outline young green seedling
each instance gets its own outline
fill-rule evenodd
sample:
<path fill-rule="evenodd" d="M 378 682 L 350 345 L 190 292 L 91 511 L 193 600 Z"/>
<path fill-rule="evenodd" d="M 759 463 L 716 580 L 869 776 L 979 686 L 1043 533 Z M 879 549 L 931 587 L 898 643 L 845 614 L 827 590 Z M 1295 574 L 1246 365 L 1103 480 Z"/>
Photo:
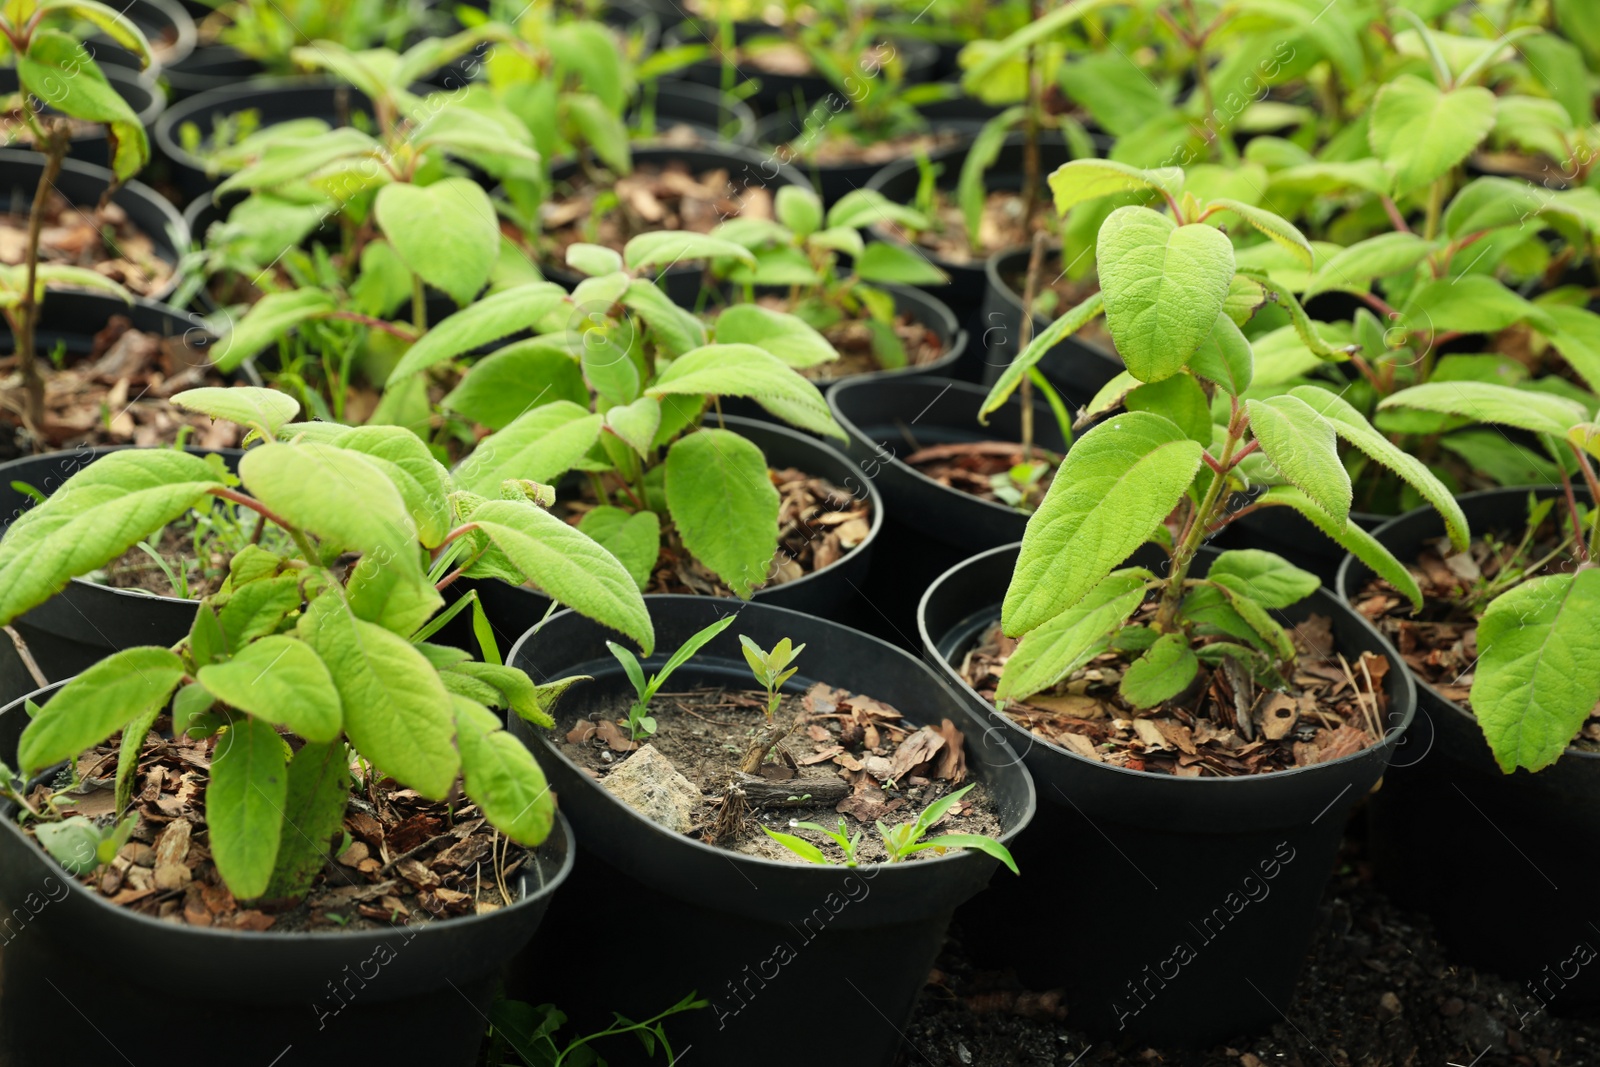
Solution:
<path fill-rule="evenodd" d="M 621 645 L 611 641 L 606 642 L 608 648 L 622 666 L 636 693 L 636 701 L 629 707 L 627 725 L 632 740 L 638 741 L 655 733 L 657 726 L 656 720 L 649 713 L 649 706 L 655 695 L 671 674 L 732 623 L 737 616 L 730 615 L 709 625 L 690 637 L 672 654 L 659 671 L 646 680 L 642 666 L 632 651 Z"/>
<path fill-rule="evenodd" d="M 948 849 L 961 848 L 982 852 L 997 859 L 1015 874 L 1019 871 L 1008 849 L 998 840 L 979 834 L 946 834 L 926 840 L 922 840 L 936 823 L 975 786 L 968 785 L 951 793 L 928 806 L 916 820 L 890 827 L 880 821 L 875 824 L 887 850 L 889 863 L 902 862 L 917 852 L 933 848 L 942 856 Z M 822 833 L 833 839 L 845 855 L 844 866 L 858 866 L 857 854 L 861 835 L 848 836 L 845 822 L 841 819 L 839 831 L 832 831 L 813 823 L 796 823 L 794 827 Z M 827 865 L 832 863 L 816 845 L 798 836 L 773 831 L 763 826 L 768 836 L 808 862 Z"/>
<path fill-rule="evenodd" d="M 766 652 L 752 639 L 746 635 L 739 635 L 744 655 L 756 679 L 766 690 L 768 698 L 766 717 L 770 725 L 781 699 L 781 688 L 799 669 L 791 666 L 806 646 L 793 646 L 787 637 L 780 640 L 770 652 Z"/>
<path fill-rule="evenodd" d="M 843 866 L 854 867 L 858 865 L 857 853 L 863 834 L 859 831 L 853 836 L 849 834 L 847 821 L 841 817 L 837 831 L 812 822 L 795 822 L 790 824 L 795 828 L 823 834 L 832 839 L 844 854 Z M 762 829 L 769 837 L 794 853 L 813 863 L 827 865 L 831 862 L 814 843 L 798 836 L 775 831 L 763 825 Z"/>

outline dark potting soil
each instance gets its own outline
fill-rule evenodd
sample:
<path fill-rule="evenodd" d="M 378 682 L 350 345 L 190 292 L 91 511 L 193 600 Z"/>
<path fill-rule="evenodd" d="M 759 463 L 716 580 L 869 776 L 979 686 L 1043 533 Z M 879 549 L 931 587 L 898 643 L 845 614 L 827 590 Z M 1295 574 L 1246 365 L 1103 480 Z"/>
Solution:
<path fill-rule="evenodd" d="M 1600 1021 L 1552 1016 L 1528 985 L 1454 964 L 1424 918 L 1400 909 L 1375 887 L 1360 839 L 1349 841 L 1321 902 L 1315 939 L 1292 1001 L 1282 1005 L 1283 1020 L 1264 1033 L 1242 1035 L 1210 1049 L 1185 1052 L 1092 1042 L 1073 1028 L 1072 1005 L 1050 991 L 1025 991 L 1011 975 L 976 971 L 964 953 L 959 926 L 954 927 L 906 1032 L 897 1067 L 1330 1067 L 1590 1067 L 1600 1063 Z"/>
<path fill-rule="evenodd" d="M 910 231 L 892 222 L 884 223 L 884 229 L 893 236 L 929 250 L 938 258 L 949 263 L 979 265 L 995 252 L 1028 243 L 1031 238 L 1022 217 L 1023 205 L 1021 195 L 1011 191 L 996 191 L 988 193 L 985 200 L 976 247 L 969 241 L 964 213 L 954 196 L 941 189 L 935 189 L 929 213 L 935 221 L 935 228 L 923 231 Z"/>
<path fill-rule="evenodd" d="M 1007 703 L 1005 713 L 1038 736 L 1087 758 L 1130 769 L 1187 777 L 1252 775 L 1312 765 L 1348 756 L 1382 740 L 1388 700 L 1382 684 L 1390 665 L 1387 659 L 1369 652 L 1349 663 L 1335 651 L 1329 619 L 1314 614 L 1288 630 L 1299 652 L 1287 692 L 1258 684 L 1229 657 L 1217 669 L 1201 663 L 1196 685 L 1156 708 L 1136 712 L 1117 690 L 1133 653 L 1105 651 L 1051 690 Z M 959 664 L 962 677 L 985 699 L 993 702 L 1002 669 L 1020 642 L 1004 636 L 996 625 Z M 1147 604 L 1133 617 L 1136 624 L 1154 615 L 1155 604 Z"/>
<path fill-rule="evenodd" d="M 123 285 L 137 295 L 148 295 L 160 289 L 171 277 L 174 267 L 156 255 L 153 240 L 130 220 L 121 206 L 110 202 L 101 207 L 75 205 L 56 191 L 47 196 L 40 240 L 40 262 L 85 268 Z M 14 267 L 24 263 L 28 246 L 29 220 L 27 210 L 0 214 L 0 262 Z"/>
<path fill-rule="evenodd" d="M 649 708 L 658 728 L 646 741 L 634 743 L 625 728 L 631 699 L 620 692 L 603 712 L 563 717 L 554 738 L 558 749 L 622 798 L 673 794 L 670 805 L 650 800 L 654 810 L 640 812 L 676 830 L 730 850 L 782 861 L 805 862 L 764 834 L 762 826 L 812 840 L 833 863 L 843 860 L 839 848 L 821 834 L 794 826 L 808 821 L 835 830 L 843 819 L 852 835 L 861 831 L 860 862 L 882 862 L 888 857 L 874 823 L 894 825 L 914 820 L 930 804 L 964 784 L 966 767 L 963 734 L 949 721 L 918 728 L 905 722 L 899 710 L 867 696 L 853 694 L 818 683 L 803 695 L 785 694 L 771 722 L 791 725 L 774 753 L 754 775 L 741 775 L 739 766 L 754 745 L 769 737 L 765 691 L 718 688 L 657 695 Z M 982 785 L 965 795 L 930 835 L 959 832 L 998 836 L 1004 829 Z M 924 850 L 909 859 L 929 858 L 935 850 Z"/>
<path fill-rule="evenodd" d="M 1048 468 L 1030 490 L 1025 501 L 1015 502 L 1002 499 L 996 489 L 996 484 L 1008 485 L 1010 472 L 1027 461 L 1021 444 L 1001 441 L 944 443 L 920 449 L 906 456 L 904 461 L 924 475 L 946 486 L 985 500 L 1031 512 L 1043 498 L 1062 459 L 1059 455 L 1036 448 L 1032 462 L 1047 462 Z"/>
<path fill-rule="evenodd" d="M 139 759 L 131 809 L 140 816 L 130 838 L 113 861 L 78 880 L 113 903 L 152 917 L 190 925 L 252 930 L 331 932 L 408 925 L 493 910 L 506 903 L 516 869 L 527 859 L 528 851 L 501 838 L 474 805 L 456 806 L 427 800 L 387 778 L 368 782 L 348 803 L 343 825 L 348 837 L 342 852 L 324 865 L 305 900 L 240 904 L 223 884 L 209 852 L 203 798 L 216 739 L 169 738 L 170 718 L 161 716 L 147 737 Z M 116 821 L 114 788 L 120 736 L 82 754 L 77 762 L 82 794 L 67 796 L 63 814 L 82 814 L 105 826 Z M 29 800 L 38 808 L 47 790 L 42 783 Z"/>
<path fill-rule="evenodd" d="M 1092 275 L 1082 280 L 1074 280 L 1066 276 L 1066 267 L 1058 254 L 1047 254 L 1041 259 L 1040 286 L 1034 302 L 1034 312 L 1047 320 L 1053 320 L 1099 291 L 1097 281 Z M 1077 331 L 1074 336 L 1109 351 L 1114 351 L 1114 344 L 1103 317 L 1096 317 Z M 1026 292 L 1026 269 L 1006 273 L 1003 278 L 1004 283 L 1019 297 Z"/>
<path fill-rule="evenodd" d="M 228 554 L 219 549 L 206 551 L 203 561 L 196 553 L 192 522 L 181 520 L 166 527 L 149 542 L 166 564 L 166 570 L 138 545 L 90 576 L 89 580 L 113 588 L 138 589 L 160 596 L 198 599 L 216 592 L 228 575 Z M 176 585 L 173 577 L 181 579 Z"/>
<path fill-rule="evenodd" d="M 778 523 L 779 543 L 767 580 L 756 588 L 767 588 L 796 580 L 829 566 L 861 544 L 870 533 L 872 514 L 870 500 L 853 496 L 824 479 L 813 477 L 795 468 L 769 469 L 769 477 L 780 496 Z M 645 592 L 733 597 L 733 591 L 683 547 L 673 528 L 663 527 L 660 555 Z M 597 502 L 590 483 L 583 482 L 580 499 L 558 505 L 573 524 Z M 614 499 L 622 500 L 620 488 L 611 486 Z"/>

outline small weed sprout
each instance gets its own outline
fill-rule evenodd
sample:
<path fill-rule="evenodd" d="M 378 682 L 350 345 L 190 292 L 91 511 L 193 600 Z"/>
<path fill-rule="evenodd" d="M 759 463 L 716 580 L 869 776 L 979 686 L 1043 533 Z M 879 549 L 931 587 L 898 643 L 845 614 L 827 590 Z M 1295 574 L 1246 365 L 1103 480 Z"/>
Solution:
<path fill-rule="evenodd" d="M 781 688 L 798 670 L 792 665 L 806 646 L 801 644 L 795 647 L 787 636 L 777 642 L 770 652 L 765 651 L 752 639 L 745 635 L 739 635 L 744 655 L 756 680 L 767 692 L 766 718 L 770 725 L 781 699 Z"/>
<path fill-rule="evenodd" d="M 637 741 L 654 734 L 657 727 L 656 721 L 649 713 L 650 702 L 671 674 L 732 623 L 735 617 L 731 615 L 715 622 L 688 638 L 666 662 L 661 669 L 647 680 L 640 662 L 630 650 L 614 642 L 606 641 L 607 647 L 622 666 L 635 690 L 637 699 L 629 709 L 626 724 L 632 740 Z"/>
<path fill-rule="evenodd" d="M 941 855 L 950 848 L 964 848 L 982 852 L 1000 861 L 1015 874 L 1019 871 L 1009 851 L 1001 842 L 981 834 L 945 834 L 926 840 L 923 836 L 974 786 L 967 786 L 953 792 L 928 806 L 916 820 L 891 827 L 879 821 L 876 827 L 885 844 L 889 863 L 902 862 L 919 850 L 934 849 Z M 861 833 L 849 838 L 845 821 L 841 818 L 838 832 L 812 823 L 794 823 L 795 828 L 823 833 L 833 840 L 845 854 L 844 866 L 858 866 L 858 852 Z M 825 865 L 832 863 L 816 844 L 794 835 L 781 833 L 762 827 L 769 837 L 808 862 Z"/>

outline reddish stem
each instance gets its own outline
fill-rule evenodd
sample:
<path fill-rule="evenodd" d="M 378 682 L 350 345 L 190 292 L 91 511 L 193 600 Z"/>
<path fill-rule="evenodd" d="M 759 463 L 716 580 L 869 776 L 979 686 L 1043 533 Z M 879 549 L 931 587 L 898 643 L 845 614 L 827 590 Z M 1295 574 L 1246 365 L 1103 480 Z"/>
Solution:
<path fill-rule="evenodd" d="M 286 529 L 292 529 L 288 521 L 273 512 L 255 498 L 225 487 L 219 487 L 209 490 L 210 494 L 230 501 L 249 508 L 259 514 L 264 518 Z"/>

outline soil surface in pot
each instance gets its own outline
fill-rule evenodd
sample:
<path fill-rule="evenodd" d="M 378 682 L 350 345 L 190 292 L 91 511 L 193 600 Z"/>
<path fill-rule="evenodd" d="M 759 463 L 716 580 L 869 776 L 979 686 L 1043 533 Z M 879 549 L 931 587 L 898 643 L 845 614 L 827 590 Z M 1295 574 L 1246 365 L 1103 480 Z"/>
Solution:
<path fill-rule="evenodd" d="M 424 799 L 390 779 L 374 780 L 349 800 L 343 824 L 348 836 L 344 851 L 324 865 L 309 895 L 300 903 L 261 901 L 242 906 L 223 884 L 209 851 L 203 799 L 216 739 L 164 738 L 171 719 L 162 715 L 141 749 L 131 808 L 140 818 L 114 861 L 78 880 L 110 902 L 148 916 L 191 925 L 234 929 L 319 932 L 387 928 L 494 910 L 506 902 L 513 875 L 530 853 L 501 839 L 474 805 L 455 807 Z M 107 826 L 115 820 L 115 780 L 120 737 L 81 754 L 76 769 L 87 790 L 64 797 L 64 814 L 81 814 Z M 37 807 L 47 791 L 42 783 L 29 799 Z M 56 788 L 68 783 L 65 770 Z"/>
<path fill-rule="evenodd" d="M 125 316 L 113 315 L 83 358 L 68 358 L 64 365 L 56 368 L 51 352 L 41 349 L 38 354 L 45 383 L 45 422 L 35 429 L 45 450 L 127 444 L 149 446 L 174 443 L 186 427 L 190 432 L 188 444 L 209 449 L 236 446 L 241 432 L 234 423 L 176 410 L 167 400 L 175 393 L 201 386 L 226 387 L 229 383 L 210 366 L 209 355 L 188 345 L 182 336 L 165 337 L 133 329 Z M 0 357 L 0 378 L 7 382 L 0 408 L 0 460 L 27 454 L 32 450 L 23 428 L 25 402 L 15 353 Z"/>
<path fill-rule="evenodd" d="M 795 160 L 816 166 L 885 165 L 921 153 L 926 154 L 958 144 L 963 140 L 963 134 L 952 131 L 916 130 L 876 139 L 865 131 L 843 130 L 834 131 L 825 129 L 809 136 L 803 128 L 799 135 L 779 146 L 792 154 Z"/>
<path fill-rule="evenodd" d="M 1034 313 L 1051 321 L 1066 311 L 1074 307 L 1098 291 L 1097 279 L 1092 276 L 1079 281 L 1066 277 L 1066 268 L 1059 254 L 1051 253 L 1042 258 L 1040 274 L 1040 289 L 1035 298 Z M 1097 316 L 1078 330 L 1073 336 L 1109 351 L 1114 350 L 1114 344 L 1102 316 Z M 1001 279 L 1019 299 L 1026 291 L 1027 273 L 1025 262 L 1022 269 L 1006 272 Z"/>
<path fill-rule="evenodd" d="M 1418 678 L 1436 688 L 1445 698 L 1470 711 L 1470 693 L 1479 652 L 1476 635 L 1480 618 L 1490 599 L 1482 595 L 1498 578 L 1556 555 L 1538 574 L 1571 571 L 1575 563 L 1565 552 L 1562 525 L 1547 518 L 1521 554 L 1517 544 L 1474 540 L 1465 552 L 1457 553 L 1445 538 L 1427 545 L 1410 568 L 1424 595 L 1424 608 L 1413 617 L 1409 600 L 1383 579 L 1374 577 L 1352 596 L 1352 605 L 1389 639 Z M 1600 751 L 1600 710 L 1596 709 L 1570 746 L 1587 751 Z"/>
<path fill-rule="evenodd" d="M 1128 769 L 1186 777 L 1250 775 L 1308 766 L 1348 756 L 1382 740 L 1388 700 L 1382 684 L 1390 662 L 1370 652 L 1349 663 L 1336 650 L 1329 619 L 1313 614 L 1288 630 L 1299 653 L 1286 691 L 1271 689 L 1257 682 L 1229 656 L 1216 668 L 1202 662 L 1196 682 L 1188 691 L 1154 709 L 1135 711 L 1117 689 L 1133 653 L 1112 650 L 1099 655 L 1051 690 L 1006 704 L 1006 714 L 1033 733 L 1078 755 Z M 993 703 L 1001 671 L 1019 643 L 994 626 L 958 665 L 963 678 L 985 699 Z M 1131 624 L 1150 621 L 1157 607 L 1150 602 L 1136 612 Z"/>
<path fill-rule="evenodd" d="M 947 263 L 980 265 L 991 255 L 1004 249 L 1030 243 L 1031 235 L 1023 221 L 1023 203 L 1019 193 L 1011 191 L 991 191 L 986 195 L 978 237 L 978 246 L 975 250 L 969 243 L 964 213 L 954 196 L 945 190 L 935 188 L 933 203 L 925 212 L 937 222 L 935 229 L 912 232 L 892 223 L 885 223 L 884 229 L 898 238 L 930 251 L 939 259 Z M 1048 209 L 1048 192 L 1042 204 Z"/>
<path fill-rule="evenodd" d="M 1031 512 L 1043 498 L 1063 457 L 1036 447 L 1031 458 L 1027 457 L 1021 444 L 1003 441 L 976 441 L 933 445 L 913 452 L 904 458 L 904 462 L 926 476 L 948 487 L 993 503 L 1019 507 L 1025 503 L 1023 510 Z M 1046 468 L 1023 496 L 1022 487 L 1013 480 L 1011 473 L 1023 464 L 1045 462 Z M 1017 493 L 1017 499 L 1006 499 L 1013 492 Z"/>
<path fill-rule="evenodd" d="M 258 535 L 259 517 L 249 509 L 213 498 L 210 508 L 202 514 L 193 512 L 170 524 L 146 543 L 160 558 L 160 563 L 137 544 L 112 563 L 86 576 L 86 580 L 113 588 L 138 589 L 159 596 L 196 599 L 215 593 L 229 574 L 229 560 L 248 543 L 287 558 L 299 554 L 290 537 L 279 527 L 267 523 Z"/>
<path fill-rule="evenodd" d="M 1284 1018 L 1261 1033 L 1245 1034 L 1206 1050 L 1178 1051 L 1091 1041 L 1073 1028 L 1071 1009 L 1058 992 L 1025 989 L 1013 975 L 977 970 L 966 954 L 959 925 L 953 929 L 908 1026 L 897 1067 L 1257 1067 L 1444 1067 L 1450 1063 L 1480 1067 L 1574 1067 L 1600 1062 L 1600 1022 L 1551 1015 L 1523 983 L 1457 965 L 1434 936 L 1427 918 L 1400 909 L 1376 888 L 1362 840 L 1348 840 L 1320 905 L 1313 945 L 1291 1001 L 1280 1005 Z"/>
<path fill-rule="evenodd" d="M 631 237 L 660 230 L 684 230 L 707 233 L 722 222 L 735 217 L 773 219 L 773 194 L 766 188 L 737 181 L 726 167 L 695 172 L 679 162 L 664 165 L 640 164 L 632 174 L 613 179 L 606 175 L 579 174 L 563 183 L 541 209 L 540 218 L 547 236 L 556 243 L 555 262 L 564 263 L 567 246 L 581 242 L 595 243 L 621 251 Z M 597 199 L 615 193 L 618 204 L 593 219 Z"/>
<path fill-rule="evenodd" d="M 874 823 L 893 825 L 914 821 L 927 806 L 964 784 L 967 775 L 963 734 L 950 720 L 919 728 L 906 723 L 898 710 L 878 700 L 816 683 L 804 695 L 784 694 L 772 721 L 791 728 L 755 774 L 741 775 L 740 764 L 753 747 L 770 739 L 765 691 L 720 688 L 658 694 L 649 707 L 657 731 L 641 744 L 630 740 L 625 726 L 632 697 L 621 690 L 606 709 L 583 718 L 564 717 L 554 738 L 559 751 L 602 781 L 620 799 L 637 808 L 630 797 L 671 795 L 671 802 L 647 801 L 653 809 L 640 812 L 671 828 L 732 851 L 783 861 L 805 862 L 765 834 L 763 827 L 813 840 L 834 863 L 843 859 L 840 849 L 823 835 L 794 825 L 809 822 L 835 830 L 843 817 L 851 836 L 861 830 L 860 862 L 881 862 L 889 858 Z M 1004 831 L 995 808 L 980 784 L 964 795 L 928 836 L 960 832 L 996 837 Z M 924 849 L 907 859 L 930 858 L 936 851 Z"/>
<path fill-rule="evenodd" d="M 778 525 L 780 543 L 767 581 L 758 588 L 768 588 L 797 580 L 829 566 L 860 545 L 870 533 L 872 516 L 870 500 L 858 499 L 827 481 L 794 468 L 769 469 L 769 476 L 780 497 Z M 661 550 L 645 594 L 686 594 L 734 597 L 733 591 L 686 550 L 670 525 L 662 530 Z M 579 499 L 557 505 L 574 525 L 597 503 L 591 485 L 585 482 Z M 621 489 L 612 494 L 620 499 Z"/>
<path fill-rule="evenodd" d="M 799 373 L 815 382 L 830 382 L 858 375 L 896 368 L 886 367 L 878 355 L 873 322 L 864 307 L 857 317 L 843 317 L 819 330 L 840 354 L 838 360 L 799 369 Z M 944 354 L 945 348 L 937 332 L 908 314 L 898 313 L 893 320 L 892 331 L 905 355 L 905 367 L 915 368 L 934 362 Z M 795 302 L 784 297 L 769 295 L 757 298 L 757 304 L 782 312 L 794 312 Z"/>
<path fill-rule="evenodd" d="M 119 283 L 137 295 L 146 296 L 158 291 L 172 276 L 174 267 L 156 255 L 154 240 L 131 221 L 122 206 L 110 201 L 102 207 L 76 205 L 54 190 L 47 196 L 40 239 L 40 262 L 85 268 Z M 29 219 L 27 211 L 0 213 L 0 263 L 17 267 L 25 262 L 28 245 Z"/>

